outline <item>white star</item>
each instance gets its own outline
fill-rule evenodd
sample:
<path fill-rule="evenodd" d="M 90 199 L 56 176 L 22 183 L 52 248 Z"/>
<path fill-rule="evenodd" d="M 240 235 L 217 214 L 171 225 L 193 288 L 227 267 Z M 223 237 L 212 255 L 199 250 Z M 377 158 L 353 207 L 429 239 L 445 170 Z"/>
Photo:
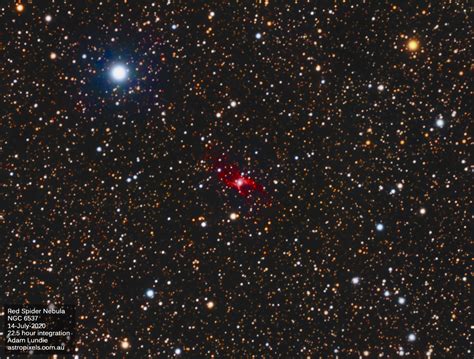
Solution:
<path fill-rule="evenodd" d="M 445 122 L 443 118 L 438 118 L 436 121 L 436 126 L 439 128 L 443 128 L 445 124 Z"/>
<path fill-rule="evenodd" d="M 127 76 L 127 72 L 128 72 L 126 67 L 122 65 L 116 65 L 112 68 L 111 73 L 111 75 L 114 80 L 117 81 L 121 81 L 125 80 Z"/>

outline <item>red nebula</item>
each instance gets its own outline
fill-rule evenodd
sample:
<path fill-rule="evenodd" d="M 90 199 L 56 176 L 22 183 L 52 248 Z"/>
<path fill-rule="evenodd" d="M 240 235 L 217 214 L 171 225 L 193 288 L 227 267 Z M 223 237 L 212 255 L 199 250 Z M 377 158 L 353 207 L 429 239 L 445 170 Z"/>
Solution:
<path fill-rule="evenodd" d="M 213 159 L 212 171 L 217 174 L 217 178 L 228 187 L 237 190 L 238 194 L 246 198 L 249 198 L 253 196 L 259 197 L 268 203 L 268 195 L 263 186 L 251 178 L 243 175 L 238 165 L 231 163 L 225 158 L 221 158 L 217 159 Z"/>
<path fill-rule="evenodd" d="M 262 186 L 249 177 L 242 176 L 238 168 L 233 165 L 225 165 L 216 169 L 218 178 L 221 181 L 227 186 L 236 189 L 241 196 L 247 197 L 255 191 L 263 194 L 265 192 Z"/>

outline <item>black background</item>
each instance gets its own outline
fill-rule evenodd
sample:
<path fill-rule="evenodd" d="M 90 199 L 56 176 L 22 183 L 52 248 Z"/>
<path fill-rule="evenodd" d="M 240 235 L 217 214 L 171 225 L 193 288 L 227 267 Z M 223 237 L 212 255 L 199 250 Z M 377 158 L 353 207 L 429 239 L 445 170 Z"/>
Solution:
<path fill-rule="evenodd" d="M 336 6 L 327 2 L 285 4 L 196 2 L 168 5 L 164 2 L 58 1 L 51 3 L 33 0 L 19 14 L 12 1 L 3 1 L 0 16 L 2 220 L 0 303 L 73 303 L 77 313 L 77 353 L 82 357 L 171 357 L 179 347 L 184 357 L 324 357 L 357 358 L 366 351 L 370 357 L 396 357 L 402 347 L 407 357 L 425 357 L 431 347 L 433 358 L 469 358 L 467 264 L 471 195 L 469 86 L 471 77 L 470 10 L 467 2 L 346 2 Z M 261 201 L 255 193 L 246 198 L 220 181 L 210 162 L 225 157 L 267 191 L 271 201 Z M 109 70 L 118 62 L 129 69 L 127 81 L 114 83 Z M 407 51 L 409 38 L 419 41 L 418 51 Z M 126 337 L 131 346 L 124 350 L 120 344 Z M 146 289 L 154 289 L 154 298 L 145 297 Z M 238 220 L 228 220 L 231 212 L 239 213 Z M 384 231 L 376 232 L 376 223 L 384 223 Z M 445 122 L 442 128 L 435 125 L 441 116 Z M 410 333 L 417 335 L 414 342 L 407 341 Z M 405 305 L 398 304 L 398 296 L 406 299 Z M 350 280 L 359 276 L 358 286 Z"/>

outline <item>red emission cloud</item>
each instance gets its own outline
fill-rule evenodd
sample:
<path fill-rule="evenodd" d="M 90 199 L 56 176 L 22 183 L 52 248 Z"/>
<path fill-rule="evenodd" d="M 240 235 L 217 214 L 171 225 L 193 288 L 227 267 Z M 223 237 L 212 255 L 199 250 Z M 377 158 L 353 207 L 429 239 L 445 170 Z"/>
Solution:
<path fill-rule="evenodd" d="M 269 202 L 269 197 L 263 186 L 250 177 L 242 175 L 242 172 L 238 165 L 232 163 L 224 156 L 212 159 L 212 172 L 216 175 L 218 180 L 223 183 L 227 187 L 231 188 L 237 191 L 239 195 L 247 199 L 254 197 L 257 197 L 263 200 L 267 205 Z"/>

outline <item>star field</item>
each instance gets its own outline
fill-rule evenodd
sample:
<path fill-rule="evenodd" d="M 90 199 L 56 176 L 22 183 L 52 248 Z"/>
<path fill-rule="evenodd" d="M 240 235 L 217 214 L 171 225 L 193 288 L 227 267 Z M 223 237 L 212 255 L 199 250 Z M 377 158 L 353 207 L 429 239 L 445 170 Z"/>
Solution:
<path fill-rule="evenodd" d="M 70 358 L 252 357 L 285 358 L 471 358 L 469 241 L 471 234 L 472 187 L 470 90 L 472 71 L 471 8 L 466 1 L 412 2 L 297 2 L 249 1 L 230 4 L 159 1 L 29 1 L 0 3 L 0 93 L 2 182 L 0 303 L 74 304 L 77 316 L 75 353 Z"/>

